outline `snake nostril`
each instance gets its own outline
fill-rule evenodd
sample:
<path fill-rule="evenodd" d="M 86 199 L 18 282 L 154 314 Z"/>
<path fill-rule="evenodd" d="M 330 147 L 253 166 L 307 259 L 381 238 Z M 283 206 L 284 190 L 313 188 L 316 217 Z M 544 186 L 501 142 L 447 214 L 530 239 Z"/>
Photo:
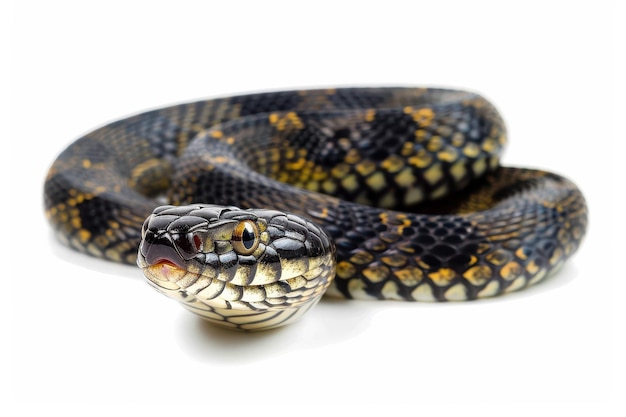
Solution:
<path fill-rule="evenodd" d="M 185 264 L 184 261 L 168 239 L 162 237 L 149 242 L 144 240 L 141 245 L 141 252 L 145 259 L 146 263 L 150 266 L 165 262 L 176 266 L 180 268 L 185 268 Z"/>

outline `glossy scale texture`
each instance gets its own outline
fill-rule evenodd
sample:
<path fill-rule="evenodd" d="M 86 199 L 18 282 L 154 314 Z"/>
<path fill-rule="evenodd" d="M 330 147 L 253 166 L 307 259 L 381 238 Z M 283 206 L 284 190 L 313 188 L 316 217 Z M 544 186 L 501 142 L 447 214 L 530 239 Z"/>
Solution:
<path fill-rule="evenodd" d="M 45 184 L 46 214 L 63 242 L 79 250 L 119 262 L 135 262 L 143 221 L 165 198 L 169 204 L 202 203 L 277 210 L 303 216 L 327 232 L 337 249 L 336 277 L 326 294 L 351 298 L 393 299 L 428 301 L 467 300 L 514 291 L 541 281 L 576 251 L 585 233 L 588 218 L 584 198 L 574 184 L 560 176 L 546 171 L 501 167 L 498 161 L 507 137 L 502 119 L 492 105 L 477 94 L 463 91 L 414 88 L 350 88 L 263 93 L 188 103 L 139 114 L 102 127 L 76 141 L 54 162 Z"/>

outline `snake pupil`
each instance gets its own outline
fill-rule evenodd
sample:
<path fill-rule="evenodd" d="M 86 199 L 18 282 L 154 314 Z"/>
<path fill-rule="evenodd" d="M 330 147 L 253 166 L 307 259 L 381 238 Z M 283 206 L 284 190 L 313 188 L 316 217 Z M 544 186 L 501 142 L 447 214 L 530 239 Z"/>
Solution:
<path fill-rule="evenodd" d="M 249 250 L 254 247 L 256 237 L 254 231 L 250 230 L 251 226 L 247 224 L 243 231 L 242 236 L 242 243 L 245 248 Z"/>

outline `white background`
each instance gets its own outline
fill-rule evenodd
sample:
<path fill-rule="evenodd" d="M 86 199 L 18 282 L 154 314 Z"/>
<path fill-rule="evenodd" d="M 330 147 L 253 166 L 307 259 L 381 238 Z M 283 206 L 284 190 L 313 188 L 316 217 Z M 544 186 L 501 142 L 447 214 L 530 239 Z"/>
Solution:
<path fill-rule="evenodd" d="M 623 175 L 623 112 L 617 120 L 617 54 L 623 54 L 624 7 L 608 1 L 369 1 L 216 2 L 130 1 L 16 1 L 2 9 L 3 47 L 10 61 L 10 76 L 3 99 L 11 123 L 2 140 L 3 151 L 3 242 L 2 275 L 6 334 L 3 379 L 11 386 L 0 393 L 9 415 L 152 415 L 195 412 L 269 415 L 373 411 L 377 414 L 474 415 L 624 415 L 624 375 L 624 228 Z M 510 140 L 504 164 L 547 168 L 572 178 L 586 194 L 590 211 L 589 233 L 580 251 L 557 276 L 534 288 L 494 300 L 467 303 L 417 304 L 393 302 L 323 302 L 297 324 L 272 333 L 240 334 L 214 328 L 148 288 L 139 270 L 81 256 L 57 244 L 43 216 L 42 187 L 47 167 L 66 145 L 94 127 L 141 110 L 200 98 L 279 88 L 378 85 L 429 85 L 469 88 L 485 94 L 502 112 L 509 126 Z"/>

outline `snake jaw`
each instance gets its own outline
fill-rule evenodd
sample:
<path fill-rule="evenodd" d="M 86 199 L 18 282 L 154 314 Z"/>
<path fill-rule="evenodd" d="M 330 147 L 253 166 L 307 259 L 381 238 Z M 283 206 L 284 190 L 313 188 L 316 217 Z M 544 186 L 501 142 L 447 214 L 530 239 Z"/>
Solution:
<path fill-rule="evenodd" d="M 215 323 L 243 330 L 260 330 L 281 326 L 294 321 L 319 301 L 334 277 L 335 263 L 335 247 L 325 233 L 310 222 L 294 215 L 268 210 L 242 210 L 238 208 L 209 205 L 192 205 L 178 207 L 168 206 L 157 208 L 144 224 L 137 262 L 149 283 L 161 293 L 182 303 L 186 308 Z"/>

